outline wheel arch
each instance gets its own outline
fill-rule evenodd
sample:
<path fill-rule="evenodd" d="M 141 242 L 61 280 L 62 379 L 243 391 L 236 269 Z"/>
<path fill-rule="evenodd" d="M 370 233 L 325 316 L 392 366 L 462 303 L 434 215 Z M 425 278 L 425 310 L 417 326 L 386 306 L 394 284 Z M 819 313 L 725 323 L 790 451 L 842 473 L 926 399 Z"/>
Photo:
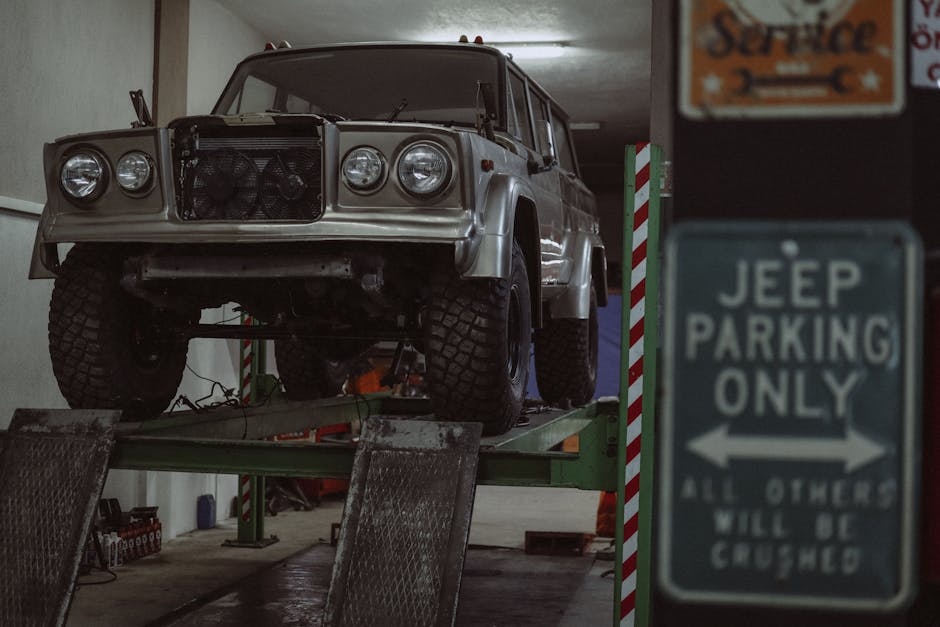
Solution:
<path fill-rule="evenodd" d="M 484 233 L 473 260 L 461 276 L 467 278 L 507 278 L 511 267 L 512 245 L 514 240 L 519 242 L 525 256 L 530 290 L 532 322 L 537 329 L 542 323 L 541 259 L 538 216 L 532 193 L 527 183 L 518 177 L 506 174 L 492 176 L 487 189 L 481 219 Z"/>
<path fill-rule="evenodd" d="M 594 246 L 592 250 L 591 265 L 591 273 L 596 295 L 596 305 L 602 307 L 608 304 L 607 264 L 606 253 L 604 246 Z"/>
<path fill-rule="evenodd" d="M 564 293 L 551 301 L 551 318 L 570 318 L 585 319 L 589 317 L 591 288 L 594 283 L 598 307 L 607 304 L 605 249 L 596 234 L 585 232 L 578 232 L 572 250 L 573 266 L 570 278 Z"/>
<path fill-rule="evenodd" d="M 532 323 L 535 328 L 542 328 L 541 261 L 539 233 L 539 225 L 536 207 L 533 201 L 521 195 L 517 200 L 514 213 L 513 228 L 513 237 L 519 244 L 525 256 L 530 293 Z"/>

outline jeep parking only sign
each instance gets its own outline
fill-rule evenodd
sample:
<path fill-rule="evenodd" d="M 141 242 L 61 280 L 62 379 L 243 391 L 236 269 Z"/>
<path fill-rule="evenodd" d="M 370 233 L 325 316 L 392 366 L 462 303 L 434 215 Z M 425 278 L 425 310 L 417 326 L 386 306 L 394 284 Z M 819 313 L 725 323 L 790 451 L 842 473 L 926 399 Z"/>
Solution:
<path fill-rule="evenodd" d="M 918 380 L 920 349 L 919 242 L 911 229 L 899 223 L 708 223 L 683 223 L 673 230 L 667 244 L 665 357 L 660 500 L 659 573 L 664 590 L 681 601 L 873 611 L 888 611 L 902 606 L 913 597 L 916 470 L 919 453 L 914 441 L 919 422 Z"/>

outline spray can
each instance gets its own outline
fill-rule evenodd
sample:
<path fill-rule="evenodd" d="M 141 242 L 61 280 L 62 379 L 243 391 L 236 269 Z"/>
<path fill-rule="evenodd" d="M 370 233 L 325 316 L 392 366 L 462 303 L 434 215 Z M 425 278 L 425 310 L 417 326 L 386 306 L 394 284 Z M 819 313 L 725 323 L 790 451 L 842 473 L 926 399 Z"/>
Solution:
<path fill-rule="evenodd" d="M 110 567 L 110 557 L 112 549 L 111 538 L 110 534 L 104 534 L 102 538 L 102 533 L 98 533 L 103 555 L 103 562 L 99 565 L 101 568 L 106 569 Z"/>
<path fill-rule="evenodd" d="M 109 567 L 113 568 L 118 566 L 119 562 L 120 540 L 116 531 L 112 531 L 109 535 L 110 539 Z"/>

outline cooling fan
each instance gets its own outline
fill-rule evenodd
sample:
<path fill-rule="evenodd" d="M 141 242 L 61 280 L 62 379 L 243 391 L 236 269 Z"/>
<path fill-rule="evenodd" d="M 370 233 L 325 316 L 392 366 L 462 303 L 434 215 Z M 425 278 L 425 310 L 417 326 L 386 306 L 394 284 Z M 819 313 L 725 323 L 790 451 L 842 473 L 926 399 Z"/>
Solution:
<path fill-rule="evenodd" d="M 197 219 L 246 219 L 254 210 L 258 195 L 258 170 L 250 158 L 234 150 L 222 150 L 202 155 L 193 170 L 190 188 L 191 207 Z"/>
<path fill-rule="evenodd" d="M 317 219 L 323 209 L 320 199 L 320 157 L 318 152 L 299 149 L 279 153 L 270 160 L 262 172 L 260 198 L 260 211 L 269 219 Z"/>

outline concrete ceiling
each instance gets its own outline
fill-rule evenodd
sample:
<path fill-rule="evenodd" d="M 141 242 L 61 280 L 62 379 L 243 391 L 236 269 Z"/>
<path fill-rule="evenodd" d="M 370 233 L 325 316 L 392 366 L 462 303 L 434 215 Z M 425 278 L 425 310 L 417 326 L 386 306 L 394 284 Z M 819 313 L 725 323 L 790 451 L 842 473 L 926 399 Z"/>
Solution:
<path fill-rule="evenodd" d="M 460 35 L 482 36 L 486 42 L 567 42 L 563 56 L 551 59 L 517 59 L 517 63 L 560 102 L 575 122 L 601 122 L 600 131 L 575 131 L 575 139 L 582 168 L 589 182 L 622 161 L 623 145 L 648 138 L 650 89 L 650 26 L 651 0 L 593 0 L 581 3 L 565 0 L 376 0 L 341 2 L 326 0 L 222 0 L 222 4 L 271 40 L 287 39 L 293 46 L 356 41 L 456 41 Z"/>

